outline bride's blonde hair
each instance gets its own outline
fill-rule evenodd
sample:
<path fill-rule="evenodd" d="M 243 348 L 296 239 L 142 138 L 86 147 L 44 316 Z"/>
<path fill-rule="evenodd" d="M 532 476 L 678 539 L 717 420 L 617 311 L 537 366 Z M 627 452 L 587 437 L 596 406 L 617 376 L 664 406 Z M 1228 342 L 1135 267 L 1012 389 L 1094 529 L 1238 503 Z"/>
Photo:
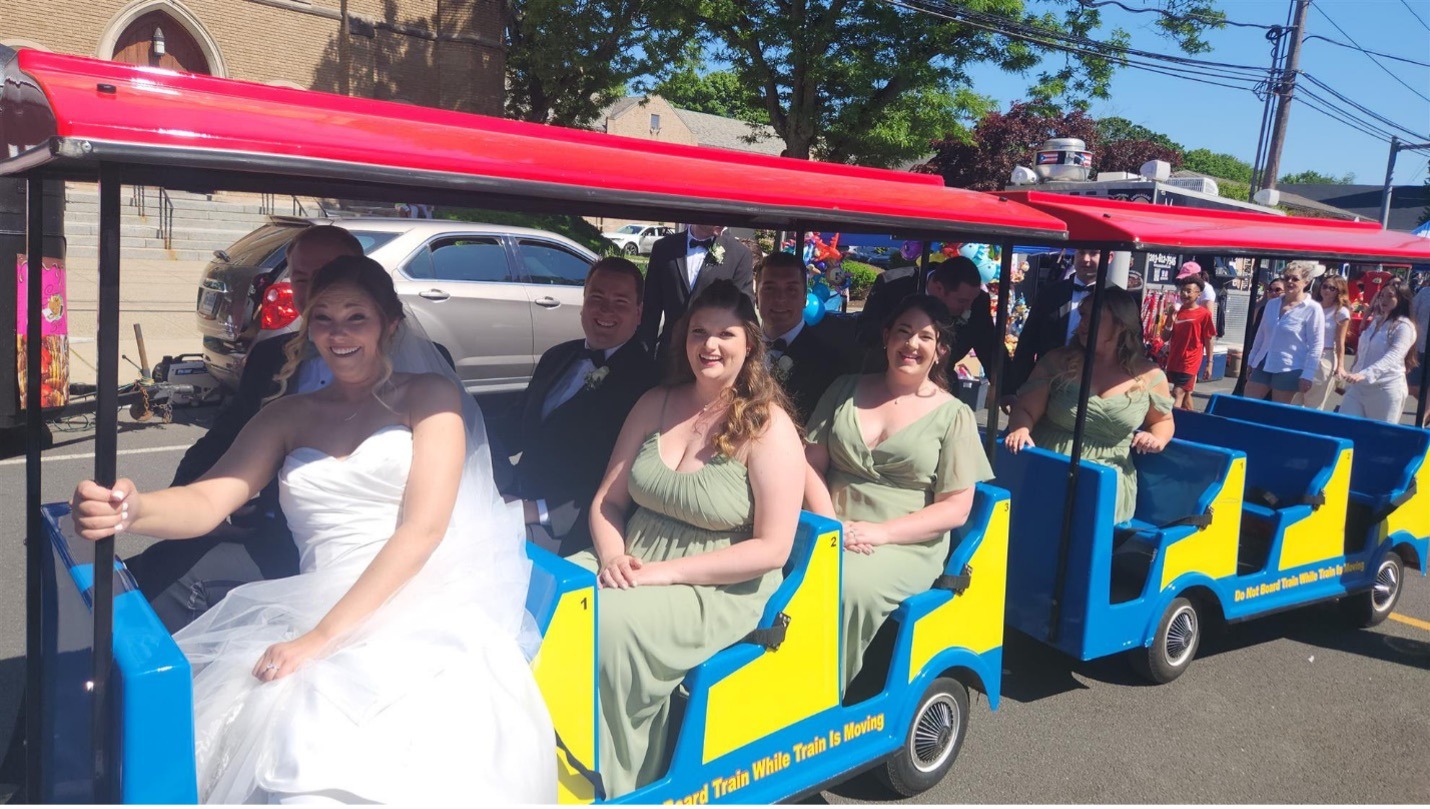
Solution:
<path fill-rule="evenodd" d="M 347 284 L 355 287 L 370 298 L 378 311 L 383 335 L 380 347 L 383 370 L 372 389 L 372 395 L 385 405 L 378 393 L 391 379 L 393 367 L 388 355 L 394 331 L 389 327 L 402 321 L 405 316 L 390 275 L 378 262 L 364 256 L 345 255 L 337 257 L 317 271 L 311 280 L 307 303 L 297 333 L 284 348 L 285 361 L 276 378 L 279 389 L 265 400 L 265 404 L 282 397 L 302 361 L 318 355 L 308 335 L 310 314 L 324 293 L 337 286 Z"/>

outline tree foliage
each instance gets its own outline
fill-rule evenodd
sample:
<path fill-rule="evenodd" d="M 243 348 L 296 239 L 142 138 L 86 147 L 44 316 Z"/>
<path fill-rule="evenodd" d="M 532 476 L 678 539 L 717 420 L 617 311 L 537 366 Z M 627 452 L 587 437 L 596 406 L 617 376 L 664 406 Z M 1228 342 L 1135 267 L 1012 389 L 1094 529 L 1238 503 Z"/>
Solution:
<path fill-rule="evenodd" d="M 1105 144 L 1120 141 L 1136 141 L 1149 142 L 1180 153 L 1185 152 L 1185 147 L 1174 141 L 1170 137 L 1124 118 L 1116 116 L 1098 119 L 1096 126 L 1099 140 Z"/>
<path fill-rule="evenodd" d="M 1063 54 L 1035 75 L 1030 97 L 1038 104 L 1085 107 L 1090 99 L 1106 97 L 1114 67 L 1105 47 L 1129 40 L 1122 30 L 1101 31 L 1101 14 L 1096 4 L 1067 0 L 967 0 L 951 3 L 954 19 L 919 13 L 883 0 L 669 0 L 669 7 L 686 15 L 710 46 L 713 59 L 726 66 L 757 97 L 766 119 L 786 144 L 789 156 L 888 166 L 926 154 L 928 141 L 945 136 L 966 137 L 968 127 L 990 108 L 990 102 L 972 91 L 968 73 L 974 65 L 992 64 L 1004 70 L 1025 73 L 1039 67 L 1043 56 L 1054 51 L 1041 44 L 989 30 L 1015 23 L 1038 26 L 1062 36 L 1096 37 L 1097 42 L 1083 53 Z M 1162 14 L 1156 28 L 1190 53 L 1206 47 L 1199 34 L 1221 24 L 1214 0 L 1165 0 L 1175 19 Z M 973 21 L 959 16 L 964 13 L 984 14 Z"/>
<path fill-rule="evenodd" d="M 936 156 L 920 170 L 941 174 L 947 185 L 978 190 L 997 190 L 1006 186 L 1016 165 L 1032 166 L 1037 147 L 1050 138 L 1077 138 L 1083 140 L 1093 157 L 1094 171 L 1137 171 L 1145 162 L 1162 159 L 1176 168 L 1183 162 L 1180 150 L 1152 140 L 1132 138 L 1128 136 L 1157 134 L 1148 131 L 1114 125 L 1107 130 L 1124 138 L 1103 140 L 1101 123 L 1079 110 L 1050 113 L 1040 104 L 1019 101 L 1006 112 L 990 112 L 976 125 L 969 138 L 951 138 L 936 143 Z"/>
<path fill-rule="evenodd" d="M 675 107 L 745 121 L 754 124 L 768 124 L 768 117 L 760 102 L 758 95 L 741 83 L 737 75 L 727 70 L 704 72 L 699 61 L 691 61 L 665 76 L 661 81 L 650 88 L 649 92 L 660 96 Z"/>
<path fill-rule="evenodd" d="M 583 126 L 592 122 L 600 111 L 621 96 L 630 80 L 677 60 L 691 34 L 689 21 L 666 3 L 651 0 L 505 0 L 504 34 L 506 42 L 507 116 L 523 120 L 569 126 Z"/>
<path fill-rule="evenodd" d="M 1208 149 L 1198 148 L 1184 153 L 1182 168 L 1217 178 L 1231 180 L 1244 184 L 1250 184 L 1253 172 L 1251 164 L 1232 155 L 1212 152 Z"/>
<path fill-rule="evenodd" d="M 1279 181 L 1282 184 L 1352 184 L 1355 180 L 1355 175 L 1352 171 L 1338 177 L 1325 174 L 1315 170 L 1307 170 L 1282 176 Z"/>

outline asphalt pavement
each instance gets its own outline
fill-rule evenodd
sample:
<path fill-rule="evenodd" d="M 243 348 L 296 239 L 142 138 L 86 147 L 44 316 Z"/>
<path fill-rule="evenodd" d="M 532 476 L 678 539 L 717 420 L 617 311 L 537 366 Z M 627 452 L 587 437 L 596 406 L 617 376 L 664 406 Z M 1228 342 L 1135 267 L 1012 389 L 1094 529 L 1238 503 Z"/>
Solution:
<path fill-rule="evenodd" d="M 1430 784 L 1423 771 L 1430 728 L 1430 584 L 1412 572 L 1396 615 L 1374 630 L 1348 628 L 1334 605 L 1313 606 L 1229 627 L 1208 636 L 1188 672 L 1170 685 L 1146 686 L 1117 658 L 1082 664 L 1009 629 L 1006 640 L 1002 705 L 994 713 L 981 695 L 974 698 L 969 734 L 951 774 L 936 788 L 910 802 L 927 803 L 1430 803 Z M 0 459 L 0 494 L 6 506 L 0 514 L 0 739 L 8 739 L 22 691 L 24 634 L 23 458 Z M 184 449 L 206 428 L 215 408 L 177 410 L 175 423 L 136 422 L 122 412 L 118 469 L 144 489 L 165 486 Z M 93 468 L 92 432 L 81 419 L 58 430 L 42 469 L 43 500 L 62 501 Z M 889 800 L 863 776 L 808 800 L 835 803 Z M 147 541 L 129 536 L 119 540 L 122 557 L 142 550 Z"/>

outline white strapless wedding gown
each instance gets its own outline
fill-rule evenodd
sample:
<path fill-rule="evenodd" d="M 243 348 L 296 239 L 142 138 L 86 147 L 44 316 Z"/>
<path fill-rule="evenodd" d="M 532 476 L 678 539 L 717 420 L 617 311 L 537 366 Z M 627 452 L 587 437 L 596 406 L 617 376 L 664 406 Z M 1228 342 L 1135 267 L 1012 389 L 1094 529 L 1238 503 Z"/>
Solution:
<path fill-rule="evenodd" d="M 418 575 L 323 658 L 310 661 L 293 674 L 265 685 L 250 673 L 265 648 L 309 631 L 351 586 L 397 527 L 412 456 L 412 434 L 405 426 L 390 426 L 371 434 L 348 458 L 335 458 L 313 448 L 298 448 L 287 457 L 279 474 L 281 502 L 300 551 L 300 575 L 241 586 L 175 637 L 193 667 L 196 745 L 200 797 L 204 802 L 229 804 L 327 798 L 343 802 L 416 803 L 556 803 L 555 744 L 551 721 L 517 637 L 522 627 L 527 570 L 519 520 L 494 503 L 490 526 L 455 525 Z"/>

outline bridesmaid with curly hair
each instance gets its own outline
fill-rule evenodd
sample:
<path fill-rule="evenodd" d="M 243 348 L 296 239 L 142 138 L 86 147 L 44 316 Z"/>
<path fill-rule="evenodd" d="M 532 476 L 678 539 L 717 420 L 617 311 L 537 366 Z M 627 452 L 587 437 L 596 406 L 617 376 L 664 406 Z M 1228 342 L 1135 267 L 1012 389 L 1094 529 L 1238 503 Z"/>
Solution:
<path fill-rule="evenodd" d="M 654 781 L 665 772 L 670 696 L 690 670 L 757 627 L 767 600 L 780 583 L 799 519 L 804 471 L 799 437 L 779 385 L 765 367 L 763 334 L 751 300 L 729 280 L 717 280 L 699 294 L 677 326 L 665 383 L 642 397 L 628 416 L 593 504 L 591 522 L 594 550 L 570 558 L 599 574 L 598 668 L 600 772 L 609 797 L 617 797 Z"/>

